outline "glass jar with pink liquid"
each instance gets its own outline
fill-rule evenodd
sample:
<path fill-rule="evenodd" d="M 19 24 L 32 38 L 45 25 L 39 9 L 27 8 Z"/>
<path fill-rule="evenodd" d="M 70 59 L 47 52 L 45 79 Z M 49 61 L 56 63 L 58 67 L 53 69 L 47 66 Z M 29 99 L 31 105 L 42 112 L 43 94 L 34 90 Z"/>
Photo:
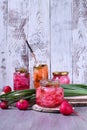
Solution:
<path fill-rule="evenodd" d="M 53 72 L 53 76 L 52 80 L 59 80 L 60 84 L 70 84 L 70 80 L 69 75 L 68 77 L 69 72 L 65 71 L 61 72 Z"/>
<path fill-rule="evenodd" d="M 29 89 L 30 87 L 30 75 L 28 71 L 27 70 L 27 69 L 20 67 L 22 68 L 19 68 L 15 69 L 15 71 L 13 75 L 13 82 L 14 90 L 20 90 Z"/>
<path fill-rule="evenodd" d="M 42 80 L 40 83 L 40 88 L 39 86 L 36 90 L 36 104 L 38 104 L 40 106 L 48 108 L 52 108 L 56 107 L 60 105 L 64 98 L 64 91 L 62 87 L 61 88 L 58 81 L 46 80 Z"/>

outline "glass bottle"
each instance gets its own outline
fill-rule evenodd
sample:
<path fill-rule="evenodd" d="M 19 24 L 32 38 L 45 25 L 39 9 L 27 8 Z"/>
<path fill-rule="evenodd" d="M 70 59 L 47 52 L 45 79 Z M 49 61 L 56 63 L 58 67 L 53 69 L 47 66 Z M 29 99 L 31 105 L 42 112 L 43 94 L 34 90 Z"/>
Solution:
<path fill-rule="evenodd" d="M 60 105 L 64 98 L 64 91 L 62 87 L 60 87 L 58 80 L 54 81 L 50 80 L 41 80 L 40 85 L 41 86 L 36 89 L 36 103 L 40 106 L 48 108 L 52 108 L 56 107 Z"/>
<path fill-rule="evenodd" d="M 33 72 L 33 76 L 34 84 L 34 88 L 38 88 L 40 85 L 40 80 L 44 80 L 48 79 L 48 65 L 46 64 L 40 64 L 35 66 L 34 65 Z"/>
<path fill-rule="evenodd" d="M 53 72 L 53 80 L 59 80 L 60 82 L 60 84 L 69 84 L 70 83 L 70 79 L 68 75 L 70 73 L 68 72 L 65 71 L 61 72 Z"/>

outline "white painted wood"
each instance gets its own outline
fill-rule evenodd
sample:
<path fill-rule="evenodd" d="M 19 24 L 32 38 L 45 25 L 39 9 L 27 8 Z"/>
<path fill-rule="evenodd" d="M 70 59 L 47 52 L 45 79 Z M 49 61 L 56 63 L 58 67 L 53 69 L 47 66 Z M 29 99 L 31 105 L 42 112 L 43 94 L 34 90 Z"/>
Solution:
<path fill-rule="evenodd" d="M 70 79 L 72 84 L 72 0 L 58 0 L 60 1 L 55 0 L 51 0 L 51 72 L 58 71 L 68 71 L 69 73 Z"/>
<path fill-rule="evenodd" d="M 73 5 L 73 20 L 74 18 L 73 23 L 73 82 L 76 83 L 86 83 L 87 85 L 87 1 L 82 0 L 76 1 L 74 0 Z"/>
<path fill-rule="evenodd" d="M 49 33 L 49 0 L 43 1 L 38 0 L 32 1 L 27 1 L 29 0 L 24 1 L 22 0 L 18 1 L 12 0 L 14 1 L 9 0 L 8 3 L 7 8 L 8 6 L 8 20 L 7 18 L 8 23 L 7 28 L 8 28 L 7 33 L 7 61 L 6 65 L 7 71 L 6 69 L 7 77 L 6 84 L 9 84 L 13 89 L 13 74 L 15 70 L 15 68 L 21 66 L 29 68 L 29 71 L 31 75 L 31 85 L 33 82 L 33 72 L 34 60 L 31 54 L 30 55 L 30 50 L 27 48 L 24 37 L 25 37 L 25 34 L 29 42 L 31 47 L 33 50 L 39 62 L 44 62 L 48 64 L 49 67 L 50 65 L 49 66 L 50 59 L 49 61 L 50 55 L 49 49 L 50 50 L 49 44 L 50 46 Z M 21 27 L 24 21 L 26 21 L 23 27 Z M 46 13 L 43 12 L 45 11 Z M 24 28 L 24 32 L 23 30 Z M 29 60 L 28 58 L 29 56 Z"/>
<path fill-rule="evenodd" d="M 87 4 L 86 0 L 1 0 L 0 3 L 0 86 L 2 87 L 7 84 L 11 86 L 13 89 L 13 73 L 16 67 L 20 65 L 21 66 L 25 66 L 28 68 L 31 75 L 31 85 L 32 87 L 33 79 L 33 74 L 34 59 L 31 54 L 25 43 L 24 38 L 24 33 L 26 34 L 26 38 L 27 38 L 39 62 L 45 62 L 48 64 L 49 70 L 49 78 L 51 74 L 51 78 L 52 76 L 52 72 L 55 71 L 69 71 L 69 75 L 70 77 L 71 83 L 83 83 L 87 84 L 87 13 L 86 8 L 87 10 Z M 26 21 L 23 27 L 21 28 L 22 25 L 24 20 Z M 24 28 L 24 32 L 23 34 L 23 30 Z"/>
<path fill-rule="evenodd" d="M 6 52 L 7 38 L 7 33 L 6 35 L 7 31 L 7 20 L 6 22 L 7 16 L 7 1 L 6 0 L 2 0 L 1 2 L 0 0 L 0 88 L 2 88 L 5 84 L 7 75 L 6 77 L 6 57 L 7 53 Z"/>
<path fill-rule="evenodd" d="M 8 33 L 7 31 L 8 45 L 7 43 L 8 56 L 7 58 L 9 59 L 7 63 L 7 78 L 8 76 L 7 84 L 10 83 L 10 84 L 13 88 L 13 74 L 15 70 L 15 68 L 20 67 L 24 67 L 28 68 L 28 64 L 29 60 L 28 62 L 27 48 L 24 37 L 26 34 L 25 29 L 23 32 L 23 30 L 27 24 L 27 22 L 26 24 L 28 18 L 27 17 L 26 11 L 27 7 L 27 1 L 19 0 L 21 1 L 15 0 L 17 1 L 13 0 L 14 1 L 9 0 L 8 3 Z M 24 26 L 23 24 L 24 22 Z"/>

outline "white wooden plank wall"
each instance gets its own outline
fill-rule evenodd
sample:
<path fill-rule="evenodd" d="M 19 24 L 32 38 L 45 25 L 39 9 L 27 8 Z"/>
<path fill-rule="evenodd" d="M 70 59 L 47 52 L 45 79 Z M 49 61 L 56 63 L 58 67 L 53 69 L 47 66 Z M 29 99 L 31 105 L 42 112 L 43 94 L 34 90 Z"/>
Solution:
<path fill-rule="evenodd" d="M 74 82 L 79 83 L 86 83 L 87 85 L 87 0 L 74 0 L 73 3 L 73 31 L 72 29 L 73 33 L 72 35 L 73 37 L 73 50 L 72 55 L 73 61 L 72 59 L 73 71 L 73 82 L 76 83 Z"/>
<path fill-rule="evenodd" d="M 49 70 L 49 78 L 51 74 L 51 78 L 52 76 L 52 72 L 55 71 L 69 71 L 69 75 L 71 80 L 71 83 L 83 83 L 87 84 L 87 1 L 85 0 L 1 0 L 0 3 L 0 85 L 1 89 L 4 85 L 9 85 L 13 87 L 13 73 L 15 69 L 15 67 L 20 66 L 25 66 L 30 69 L 29 70 L 31 75 L 31 86 L 33 86 L 32 83 L 33 76 L 32 73 L 34 64 L 34 60 L 28 48 L 27 47 L 24 39 L 25 35 L 29 42 L 39 62 L 45 62 L 48 64 Z"/>
<path fill-rule="evenodd" d="M 7 79 L 7 84 L 11 84 L 12 87 L 13 85 L 13 73 L 15 70 L 15 68 L 21 66 L 28 67 L 28 55 L 26 46 L 24 38 L 24 34 L 23 29 L 25 28 L 25 24 L 27 29 L 28 24 L 27 26 L 27 22 L 28 19 L 27 14 L 27 1 L 19 0 L 20 1 L 16 0 L 8 0 L 8 20 L 7 18 L 8 23 L 7 40 L 7 48 L 8 54 L 7 58 L 9 59 L 7 62 L 7 77 L 10 77 L 8 78 Z M 23 24 L 26 20 L 26 22 L 23 26 Z M 26 29 L 25 30 L 24 30 L 27 35 Z"/>
<path fill-rule="evenodd" d="M 55 0 L 51 0 L 51 70 L 54 71 L 69 71 L 69 75 L 71 80 L 72 80 L 72 0 L 58 0 L 60 1 Z"/>
<path fill-rule="evenodd" d="M 6 21 L 7 17 L 7 6 L 8 2 L 5 0 L 1 1 L 0 2 L 0 87 L 3 87 L 4 83 L 6 83 L 7 74 L 6 71 L 6 57 L 7 53 L 6 48 L 7 50 L 6 46 L 7 42 L 7 19 Z"/>

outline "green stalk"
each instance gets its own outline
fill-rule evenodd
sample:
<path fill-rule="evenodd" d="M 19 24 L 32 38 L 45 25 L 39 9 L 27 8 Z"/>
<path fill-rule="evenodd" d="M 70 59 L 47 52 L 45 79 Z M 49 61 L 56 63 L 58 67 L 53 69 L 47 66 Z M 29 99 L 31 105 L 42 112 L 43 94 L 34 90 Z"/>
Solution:
<path fill-rule="evenodd" d="M 16 102 L 21 99 L 28 99 L 29 100 L 33 97 L 35 97 L 36 90 L 34 89 L 27 89 L 29 90 L 25 90 L 13 91 L 12 92 L 0 95 L 0 100 L 2 100 L 7 101 L 9 105 L 10 105 Z"/>
<path fill-rule="evenodd" d="M 11 99 L 7 99 L 8 103 L 8 105 L 11 105 L 15 103 L 21 99 L 32 100 L 30 99 L 35 99 L 35 95 L 30 95 L 32 96 L 27 96 L 19 98 Z"/>
<path fill-rule="evenodd" d="M 64 89 L 64 94 L 65 98 L 67 96 L 78 96 L 87 95 L 87 91 L 83 90 L 74 90 Z"/>
<path fill-rule="evenodd" d="M 78 96 L 87 95 L 87 85 L 81 84 L 62 84 L 61 87 L 63 87 L 64 91 L 64 96 Z"/>
<path fill-rule="evenodd" d="M 25 90 L 14 91 L 4 94 L 0 95 L 0 100 L 3 100 L 8 101 L 8 104 L 11 104 L 16 102 L 21 99 L 26 99 L 32 102 L 35 101 L 36 97 L 36 90 L 34 89 L 29 89 Z M 60 85 L 64 90 L 64 97 L 79 96 L 87 95 L 87 85 L 81 84 L 62 84 Z"/>
<path fill-rule="evenodd" d="M 83 84 L 61 84 L 61 87 L 66 88 L 66 87 L 70 89 L 74 89 L 72 88 L 78 89 L 82 88 L 83 89 L 87 89 L 87 85 Z"/>
<path fill-rule="evenodd" d="M 17 96 L 15 97 L 20 96 L 26 94 L 30 94 L 28 95 L 33 94 L 37 91 L 34 89 L 29 89 L 25 90 L 13 91 L 12 92 L 0 95 L 0 99 L 5 98 L 12 97 L 12 96 L 14 97 Z"/>

